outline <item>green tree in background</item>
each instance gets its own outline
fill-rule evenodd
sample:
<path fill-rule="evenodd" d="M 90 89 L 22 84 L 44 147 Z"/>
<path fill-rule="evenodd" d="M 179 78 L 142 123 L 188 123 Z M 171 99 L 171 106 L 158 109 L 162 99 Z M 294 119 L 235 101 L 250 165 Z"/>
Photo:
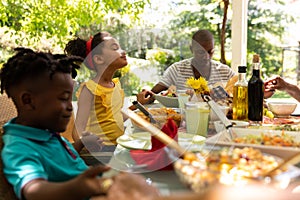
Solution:
<path fill-rule="evenodd" d="M 55 53 L 63 53 L 64 46 L 69 40 L 75 36 L 79 36 L 86 39 L 98 32 L 104 30 L 116 35 L 120 35 L 119 39 L 122 46 L 124 45 L 122 34 L 139 23 L 140 15 L 143 11 L 145 6 L 150 1 L 136 0 L 73 0 L 46 0 L 42 1 L 32 0 L 5 0 L 0 2 L 0 51 L 1 55 L 0 62 L 6 60 L 10 55 L 13 49 L 19 46 L 28 47 L 36 50 L 45 51 L 49 51 Z M 130 74 L 124 76 L 129 80 L 125 86 L 127 93 L 133 92 L 133 88 L 137 88 L 138 77 L 128 78 Z M 79 84 L 89 78 L 93 74 L 83 66 L 78 74 L 77 80 Z M 74 92 L 74 100 L 76 98 Z"/>
<path fill-rule="evenodd" d="M 230 0 L 197 0 L 193 1 L 177 0 L 169 1 L 172 8 L 166 15 L 160 16 L 160 20 L 168 18 L 172 20 L 164 24 L 163 28 L 159 27 L 159 22 L 149 17 L 142 17 L 151 0 L 76 0 L 46 0 L 42 1 L 32 0 L 2 0 L 0 4 L 0 55 L 0 62 L 5 60 L 10 54 L 10 50 L 18 46 L 30 47 L 37 50 L 50 51 L 54 53 L 62 53 L 63 48 L 67 41 L 76 35 L 86 39 L 100 30 L 110 31 L 118 40 L 129 56 L 147 59 L 148 50 L 166 49 L 175 52 L 175 56 L 166 56 L 165 52 L 157 51 L 153 56 L 153 68 L 158 68 L 160 72 L 177 60 L 192 56 L 189 47 L 192 33 L 200 28 L 207 29 L 214 34 L 216 46 L 214 58 L 230 65 L 230 59 L 226 59 L 231 53 L 231 17 L 232 9 Z M 285 0 L 249 0 L 248 25 L 248 63 L 250 63 L 253 53 L 261 54 L 263 66 L 263 73 L 265 77 L 271 74 L 279 74 L 281 67 L 281 47 L 274 45 L 279 43 L 288 23 L 292 23 L 294 18 L 281 10 L 279 6 L 284 4 Z M 119 73 L 127 77 L 126 83 L 134 86 L 128 90 L 133 92 L 138 84 L 138 77 L 127 76 L 123 71 Z M 78 78 L 83 81 L 90 73 L 84 70 Z M 156 15 L 160 15 L 158 5 L 157 10 L 153 10 Z M 149 66 L 139 62 L 139 66 L 144 68 Z M 272 6 L 261 6 L 267 3 L 272 3 Z"/>
<path fill-rule="evenodd" d="M 119 22 L 112 19 L 117 19 L 123 17 L 130 19 L 127 26 L 133 25 L 139 18 L 138 17 L 141 12 L 148 1 L 108 0 L 96 1 L 84 0 L 46 0 L 42 1 L 30 0 L 5 0 L 0 2 L 0 24 L 2 28 L 6 28 L 6 34 L 9 30 L 11 35 L 16 36 L 17 40 L 12 42 L 16 44 L 14 45 L 8 43 L 5 47 L 1 41 L 2 48 L 7 48 L 22 44 L 36 49 L 43 44 L 41 41 L 49 38 L 54 39 L 56 44 L 63 47 L 68 39 L 76 34 L 82 34 L 87 37 L 92 34 L 91 32 L 108 28 L 110 24 L 115 25 Z M 117 30 L 121 26 L 115 26 L 113 30 Z M 49 47 L 49 50 L 53 50 L 53 47 Z"/>
<path fill-rule="evenodd" d="M 282 47 L 275 45 L 282 42 L 282 37 L 286 29 L 286 24 L 295 22 L 294 17 L 280 10 L 277 11 L 272 7 L 265 8 L 258 5 L 257 1 L 249 0 L 248 15 L 248 39 L 247 43 L 248 55 L 248 62 L 251 62 L 252 56 L 255 52 L 261 56 L 263 65 L 262 68 L 264 78 L 273 74 L 280 74 L 282 67 Z M 279 5 L 284 5 L 286 1 L 278 0 L 273 1 Z"/>
<path fill-rule="evenodd" d="M 262 58 L 263 68 L 263 75 L 268 76 L 274 73 L 278 74 L 282 64 L 281 61 L 281 48 L 273 43 L 275 42 L 280 43 L 287 24 L 295 22 L 294 18 L 283 11 L 283 10 L 273 8 L 277 5 L 283 5 L 286 3 L 281 0 L 274 0 L 271 2 L 273 6 L 260 6 L 264 3 L 270 2 L 266 0 L 259 1 L 255 0 L 249 0 L 248 15 L 248 62 L 251 63 L 252 55 L 255 53 L 259 54 Z M 177 29 L 175 37 L 179 40 L 190 40 L 191 34 L 196 30 L 200 28 L 209 30 L 214 34 L 217 51 L 216 53 L 220 60 L 229 64 L 225 57 L 226 54 L 222 55 L 221 50 L 222 45 L 221 42 L 223 42 L 225 52 L 230 51 L 231 39 L 231 16 L 227 14 L 228 18 L 224 22 L 224 12 L 225 0 L 220 1 L 218 0 L 197 0 L 197 5 L 191 5 L 188 7 L 189 2 L 181 1 L 177 6 L 184 5 L 188 8 L 179 13 L 172 21 L 170 30 Z M 222 35 L 222 28 L 225 22 L 225 39 L 221 41 Z M 227 12 L 232 12 L 230 3 Z M 187 52 L 185 55 L 189 55 Z"/>

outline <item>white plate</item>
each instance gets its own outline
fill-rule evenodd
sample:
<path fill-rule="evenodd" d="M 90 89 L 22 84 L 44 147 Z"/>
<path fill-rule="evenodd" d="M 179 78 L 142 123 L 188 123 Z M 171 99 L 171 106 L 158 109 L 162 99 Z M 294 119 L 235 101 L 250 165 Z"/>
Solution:
<path fill-rule="evenodd" d="M 119 137 L 118 137 L 116 141 L 119 144 L 126 148 L 133 149 L 137 149 L 150 150 L 152 146 L 151 145 L 151 141 L 146 139 L 140 138 L 142 139 L 136 138 L 134 138 L 128 135 L 123 135 Z"/>
<path fill-rule="evenodd" d="M 242 121 L 236 120 L 229 120 L 233 123 L 233 127 L 238 128 L 245 128 L 249 126 L 249 122 Z M 220 121 L 215 121 L 214 124 L 214 126 L 216 130 L 216 132 L 220 132 L 224 130 L 225 128 L 224 124 Z"/>
<path fill-rule="evenodd" d="M 126 148 L 132 149 L 136 149 L 149 150 L 152 148 L 151 141 L 151 134 L 148 132 L 135 132 L 137 133 L 132 133 L 128 135 L 123 135 L 116 139 L 117 143 L 121 145 Z M 195 145 L 199 146 L 198 148 L 203 145 L 206 139 L 204 136 L 190 134 L 186 133 L 180 132 L 178 134 L 178 141 L 179 145 L 185 148 L 188 148 L 193 145 L 193 149 L 196 148 Z"/>
<path fill-rule="evenodd" d="M 230 139 L 229 135 L 226 130 L 224 130 L 219 133 L 207 139 L 205 143 L 209 145 L 227 146 L 244 147 L 251 147 L 259 149 L 263 152 L 266 153 L 270 154 L 283 158 L 287 158 L 295 154 L 300 152 L 300 148 L 294 147 L 288 147 L 270 146 L 254 144 L 247 144 L 235 143 Z M 275 130 L 251 129 L 247 128 L 246 128 L 232 128 L 234 138 L 239 137 L 243 137 L 249 135 L 259 135 L 263 133 L 266 134 L 266 133 L 272 135 L 281 135 L 283 131 Z M 300 142 L 300 135 L 298 132 L 294 131 L 284 131 L 285 134 L 293 136 L 296 142 Z"/>

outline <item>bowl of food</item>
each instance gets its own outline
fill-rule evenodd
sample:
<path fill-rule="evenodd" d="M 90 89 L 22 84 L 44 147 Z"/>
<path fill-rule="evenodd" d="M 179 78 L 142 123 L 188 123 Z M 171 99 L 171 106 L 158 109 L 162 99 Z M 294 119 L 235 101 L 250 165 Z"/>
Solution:
<path fill-rule="evenodd" d="M 239 186 L 246 185 L 252 181 L 264 181 L 263 175 L 276 167 L 281 161 L 281 159 L 269 154 L 264 154 L 259 150 L 252 148 L 222 148 L 218 149 L 204 150 L 197 153 L 197 160 L 179 159 L 174 163 L 174 169 L 181 182 L 191 188 L 195 192 L 200 193 L 205 191 L 215 184 L 220 184 L 230 186 Z M 270 184 L 278 186 L 280 181 L 287 181 L 285 180 L 281 180 L 277 177 L 291 169 L 281 169 L 272 174 L 272 180 Z M 287 185 L 283 185 L 279 187 L 287 187 Z"/>
<path fill-rule="evenodd" d="M 154 95 L 154 98 L 160 103 L 164 106 L 166 107 L 173 108 L 178 108 L 179 106 L 179 102 L 177 92 L 176 86 L 172 85 L 165 91 L 158 94 Z"/>
<path fill-rule="evenodd" d="M 160 108 L 146 108 L 148 112 L 152 115 L 153 118 L 156 122 L 155 126 L 159 128 L 163 128 L 161 127 L 166 123 L 169 118 L 173 119 L 177 126 L 179 127 L 181 123 L 182 119 L 182 116 L 177 108 L 169 108 L 164 107 Z M 150 118 L 140 111 L 138 109 L 135 113 L 144 119 L 150 122 Z M 144 130 L 141 126 L 132 121 L 133 126 L 137 131 L 137 129 Z"/>
<path fill-rule="evenodd" d="M 167 107 L 174 108 L 178 108 L 179 106 L 178 97 L 176 96 L 166 96 L 159 94 L 158 94 L 154 96 L 156 100 L 164 106 Z"/>
<path fill-rule="evenodd" d="M 276 116 L 274 117 L 287 117 L 291 115 L 295 110 L 297 106 L 297 103 L 293 102 L 269 102 L 268 105 L 269 110 Z"/>

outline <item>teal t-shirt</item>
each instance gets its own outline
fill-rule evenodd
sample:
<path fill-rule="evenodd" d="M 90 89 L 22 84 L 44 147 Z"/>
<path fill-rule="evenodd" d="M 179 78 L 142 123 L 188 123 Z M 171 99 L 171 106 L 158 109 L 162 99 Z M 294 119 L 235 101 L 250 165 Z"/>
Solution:
<path fill-rule="evenodd" d="M 84 162 L 70 143 L 66 139 L 62 138 L 76 157 L 76 158 L 71 155 L 60 141 L 52 133 L 48 131 L 21 125 L 13 123 L 15 119 L 13 119 L 4 125 L 4 133 L 3 138 L 4 146 L 1 153 L 4 173 L 9 182 L 13 185 L 15 192 L 20 199 L 21 197 L 21 190 L 24 185 L 34 179 L 42 178 L 47 180 L 50 182 L 61 182 L 69 180 L 77 176 L 87 169 L 89 168 Z"/>

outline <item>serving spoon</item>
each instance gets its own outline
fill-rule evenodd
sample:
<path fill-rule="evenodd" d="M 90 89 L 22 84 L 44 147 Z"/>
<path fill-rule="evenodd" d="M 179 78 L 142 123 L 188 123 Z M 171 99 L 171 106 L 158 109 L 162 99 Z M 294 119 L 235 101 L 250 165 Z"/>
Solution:
<path fill-rule="evenodd" d="M 132 103 L 146 116 L 150 118 L 150 122 L 154 124 L 158 123 L 157 122 L 149 111 L 147 111 L 147 110 L 141 103 L 137 101 L 133 101 Z"/>
<path fill-rule="evenodd" d="M 275 167 L 271 169 L 270 170 L 265 172 L 259 176 L 255 177 L 256 176 L 249 176 L 243 175 L 243 178 L 245 178 L 249 180 L 255 181 L 259 181 L 259 182 L 267 179 L 269 183 L 270 179 L 272 180 L 273 177 L 277 175 L 273 173 L 280 169 L 289 165 L 293 165 L 299 163 L 300 161 L 300 152 L 297 153 L 285 159 L 279 164 Z"/>
<path fill-rule="evenodd" d="M 297 153 L 283 160 L 279 165 L 272 169 L 268 171 L 263 174 L 263 177 L 272 177 L 274 172 L 280 169 L 289 165 L 293 165 L 299 163 L 300 161 L 300 152 Z"/>

